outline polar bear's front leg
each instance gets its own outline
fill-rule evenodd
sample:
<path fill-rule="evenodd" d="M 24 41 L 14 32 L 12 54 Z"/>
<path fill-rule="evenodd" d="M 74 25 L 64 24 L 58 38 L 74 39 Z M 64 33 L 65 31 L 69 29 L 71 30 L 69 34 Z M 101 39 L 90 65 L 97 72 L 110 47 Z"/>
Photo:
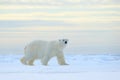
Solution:
<path fill-rule="evenodd" d="M 64 56 L 62 52 L 61 52 L 57 54 L 57 59 L 59 64 L 62 65 L 68 65 L 65 61 Z"/>

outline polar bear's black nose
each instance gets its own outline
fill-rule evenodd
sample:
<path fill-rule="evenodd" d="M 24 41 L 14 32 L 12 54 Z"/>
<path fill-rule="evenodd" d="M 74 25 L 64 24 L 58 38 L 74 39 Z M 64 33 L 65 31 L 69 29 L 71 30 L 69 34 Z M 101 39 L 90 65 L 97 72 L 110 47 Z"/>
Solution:
<path fill-rule="evenodd" d="M 65 44 L 67 44 L 67 41 L 65 41 Z"/>

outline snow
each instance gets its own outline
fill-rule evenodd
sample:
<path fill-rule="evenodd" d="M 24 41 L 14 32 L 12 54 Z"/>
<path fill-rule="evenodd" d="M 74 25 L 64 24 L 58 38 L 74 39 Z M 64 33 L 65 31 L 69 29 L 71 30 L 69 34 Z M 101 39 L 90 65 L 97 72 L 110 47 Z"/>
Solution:
<path fill-rule="evenodd" d="M 15 55 L 17 54 L 11 55 L 7 55 L 9 54 L 3 55 L 1 53 L 0 58 L 0 80 L 35 80 L 120 80 L 120 55 L 112 55 L 108 54 L 96 55 L 71 55 L 69 54 L 65 55 L 66 61 L 69 65 L 62 66 L 58 65 L 56 58 L 51 59 L 48 66 L 45 66 L 41 65 L 40 60 L 37 60 L 33 63 L 36 65 L 32 66 L 28 66 L 21 64 L 20 59 L 23 55 Z"/>

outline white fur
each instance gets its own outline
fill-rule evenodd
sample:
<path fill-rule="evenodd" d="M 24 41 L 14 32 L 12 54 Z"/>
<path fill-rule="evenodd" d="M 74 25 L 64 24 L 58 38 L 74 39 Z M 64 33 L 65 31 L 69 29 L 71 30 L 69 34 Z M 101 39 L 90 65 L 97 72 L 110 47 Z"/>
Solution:
<path fill-rule="evenodd" d="M 56 56 L 57 56 L 58 63 L 61 65 L 66 65 L 66 63 L 64 59 L 63 50 L 65 46 L 66 46 L 65 41 L 67 41 L 67 39 L 61 39 L 63 40 L 51 41 L 44 41 L 40 40 L 34 41 L 27 45 L 24 49 L 25 56 L 21 59 L 21 62 L 24 64 L 29 65 L 33 65 L 34 60 L 37 59 L 41 59 L 41 63 L 44 65 L 47 65 L 49 60 L 53 57 Z"/>

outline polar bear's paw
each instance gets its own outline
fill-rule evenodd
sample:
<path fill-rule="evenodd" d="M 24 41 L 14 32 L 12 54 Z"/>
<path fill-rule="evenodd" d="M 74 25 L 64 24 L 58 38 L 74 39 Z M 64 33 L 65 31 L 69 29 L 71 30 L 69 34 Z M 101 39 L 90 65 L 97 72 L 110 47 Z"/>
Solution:
<path fill-rule="evenodd" d="M 33 61 L 34 63 L 34 60 L 30 60 L 28 63 L 28 65 L 33 66 L 34 66 Z"/>
<path fill-rule="evenodd" d="M 70 65 L 66 63 L 62 64 L 59 64 L 64 66 L 65 65 Z"/>
<path fill-rule="evenodd" d="M 23 57 L 22 59 L 21 57 L 21 61 L 20 59 L 21 63 L 23 63 L 25 65 L 27 65 L 27 63 L 25 59 L 25 57 Z"/>

